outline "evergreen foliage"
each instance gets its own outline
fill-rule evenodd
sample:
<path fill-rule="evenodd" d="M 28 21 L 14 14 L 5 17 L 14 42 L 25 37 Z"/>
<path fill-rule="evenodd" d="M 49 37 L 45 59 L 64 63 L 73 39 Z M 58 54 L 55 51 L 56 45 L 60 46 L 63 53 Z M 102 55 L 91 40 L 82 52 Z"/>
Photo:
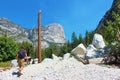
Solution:
<path fill-rule="evenodd" d="M 78 39 L 75 32 L 73 32 L 72 35 L 72 41 L 71 39 L 72 48 L 75 48 L 79 43 Z"/>
<path fill-rule="evenodd" d="M 87 45 L 91 44 L 94 34 L 94 32 L 92 31 L 90 32 L 86 31 L 85 38 L 84 37 L 84 42 L 85 46 L 89 46 Z"/>
<path fill-rule="evenodd" d="M 117 31 L 120 30 L 120 7 L 118 7 L 117 6 L 118 10 L 114 12 L 113 10 L 112 15 L 112 19 L 110 20 L 106 20 L 106 22 L 102 27 L 102 29 L 98 32 L 100 33 L 104 36 L 103 37 L 105 40 L 108 46 L 110 46 L 110 50 L 105 58 L 104 57 L 105 63 L 114 64 L 120 64 L 119 61 L 120 63 L 120 41 L 119 40 L 120 36 L 118 36 Z"/>
<path fill-rule="evenodd" d="M 84 43 L 84 40 L 81 34 L 80 33 L 78 41 L 79 45 L 80 43 Z"/>
<path fill-rule="evenodd" d="M 42 60 L 46 58 L 52 58 L 52 54 L 51 50 L 52 52 L 51 48 L 44 48 L 46 49 L 42 49 Z"/>
<path fill-rule="evenodd" d="M 50 47 L 43 49 L 42 50 L 42 60 L 45 58 L 52 58 L 52 54 L 55 54 L 56 56 L 63 57 L 63 55 L 69 52 L 71 52 L 70 46 L 67 46 L 70 44 L 65 44 L 61 46 L 60 46 L 56 44 L 51 44 Z M 69 51 L 69 49 L 70 49 L 70 50 Z"/>
<path fill-rule="evenodd" d="M 106 23 L 103 25 L 101 30 L 99 31 L 98 32 L 103 35 L 103 36 L 105 40 L 108 45 L 111 45 L 111 42 L 113 42 L 117 40 L 117 30 L 120 29 L 120 11 L 116 12 L 112 12 L 112 20 L 108 20 L 110 21 L 106 20 Z"/>
<path fill-rule="evenodd" d="M 7 61 L 15 58 L 16 54 L 18 50 L 18 48 L 17 44 L 11 37 L 5 36 L 1 36 L 0 39 L 0 61 Z"/>

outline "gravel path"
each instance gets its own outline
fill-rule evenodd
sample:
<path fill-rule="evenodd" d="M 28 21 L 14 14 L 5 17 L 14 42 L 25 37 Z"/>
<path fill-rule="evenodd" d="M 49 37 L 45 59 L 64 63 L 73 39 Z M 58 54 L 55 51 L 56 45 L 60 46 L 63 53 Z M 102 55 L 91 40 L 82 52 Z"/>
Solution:
<path fill-rule="evenodd" d="M 83 65 L 80 61 L 79 63 L 76 59 L 72 58 L 67 58 L 69 59 L 59 60 L 45 59 L 42 63 L 38 64 L 30 65 L 26 66 L 22 72 L 24 74 L 20 77 L 17 77 L 16 72 L 17 72 L 17 68 L 16 67 L 6 71 L 0 72 L 0 80 L 120 80 L 120 69 L 109 68 L 100 66 L 98 65 L 93 64 Z"/>

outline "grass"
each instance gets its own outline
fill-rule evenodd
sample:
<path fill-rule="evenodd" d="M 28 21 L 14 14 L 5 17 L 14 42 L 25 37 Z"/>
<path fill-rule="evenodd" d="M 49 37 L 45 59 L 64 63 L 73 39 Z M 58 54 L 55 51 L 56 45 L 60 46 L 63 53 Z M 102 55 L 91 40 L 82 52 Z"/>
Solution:
<path fill-rule="evenodd" d="M 11 61 L 7 61 L 5 62 L 0 62 L 0 67 L 10 67 Z"/>

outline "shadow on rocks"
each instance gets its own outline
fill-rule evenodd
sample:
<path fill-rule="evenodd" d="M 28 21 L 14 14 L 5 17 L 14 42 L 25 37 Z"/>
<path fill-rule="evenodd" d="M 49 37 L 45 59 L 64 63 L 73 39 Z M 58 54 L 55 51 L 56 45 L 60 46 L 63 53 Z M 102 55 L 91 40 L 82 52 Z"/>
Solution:
<path fill-rule="evenodd" d="M 12 72 L 12 75 L 18 75 L 18 72 Z"/>

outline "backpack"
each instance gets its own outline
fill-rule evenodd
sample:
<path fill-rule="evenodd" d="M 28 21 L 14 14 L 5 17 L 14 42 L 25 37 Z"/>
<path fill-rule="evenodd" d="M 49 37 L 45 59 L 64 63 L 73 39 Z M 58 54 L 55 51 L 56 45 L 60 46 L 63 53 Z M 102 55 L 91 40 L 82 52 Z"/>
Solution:
<path fill-rule="evenodd" d="M 25 56 L 25 52 L 27 52 L 23 49 L 19 51 L 18 54 L 18 58 L 23 59 Z"/>

